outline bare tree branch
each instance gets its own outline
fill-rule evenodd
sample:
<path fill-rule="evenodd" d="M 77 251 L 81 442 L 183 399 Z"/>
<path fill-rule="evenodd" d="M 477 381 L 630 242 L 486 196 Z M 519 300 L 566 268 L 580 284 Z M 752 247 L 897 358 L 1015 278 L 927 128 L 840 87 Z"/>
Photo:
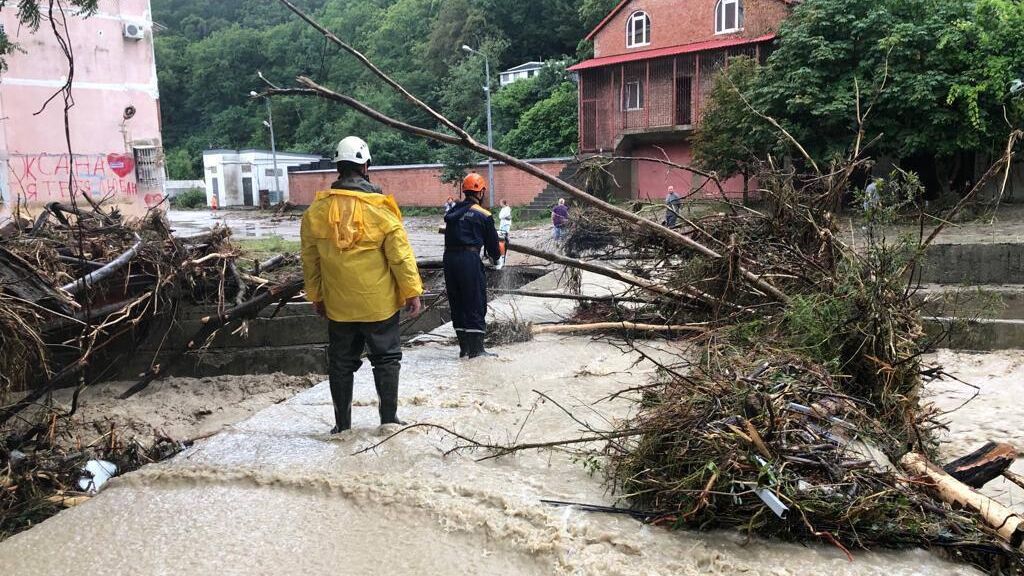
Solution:
<path fill-rule="evenodd" d="M 471 138 L 467 139 L 412 125 L 390 117 L 348 96 L 343 95 L 320 85 L 308 77 L 301 76 L 296 80 L 307 88 L 268 89 L 262 95 L 292 95 L 315 96 L 341 103 L 374 120 L 395 129 L 440 142 L 470 149 L 528 173 L 558 188 L 579 201 L 661 236 L 673 243 L 693 250 L 709 258 L 722 259 L 721 254 L 690 238 L 655 222 L 601 200 L 545 171 L 506 153 L 488 147 Z M 748 281 L 762 291 L 783 302 L 788 301 L 788 297 L 780 290 L 756 274 L 741 266 L 738 270 Z"/>

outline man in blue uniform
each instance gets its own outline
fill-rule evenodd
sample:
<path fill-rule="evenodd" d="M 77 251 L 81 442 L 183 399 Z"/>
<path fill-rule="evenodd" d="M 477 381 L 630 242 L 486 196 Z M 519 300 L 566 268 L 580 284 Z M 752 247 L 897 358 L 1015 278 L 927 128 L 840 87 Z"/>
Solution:
<path fill-rule="evenodd" d="M 496 356 L 485 350 L 487 300 L 485 271 L 480 256 L 481 247 L 485 249 L 487 257 L 497 264 L 500 256 L 497 232 L 492 214 L 480 205 L 486 186 L 485 180 L 478 173 L 470 173 L 463 181 L 464 200 L 453 207 L 445 216 L 445 250 L 443 259 L 446 287 L 454 325 L 460 346 L 460 357 Z"/>

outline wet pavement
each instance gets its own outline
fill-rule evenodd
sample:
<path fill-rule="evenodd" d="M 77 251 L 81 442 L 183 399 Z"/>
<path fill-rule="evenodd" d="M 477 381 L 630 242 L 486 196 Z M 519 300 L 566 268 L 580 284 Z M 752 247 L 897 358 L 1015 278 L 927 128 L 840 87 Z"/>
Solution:
<path fill-rule="evenodd" d="M 176 236 L 191 236 L 207 232 L 215 226 L 230 227 L 236 239 L 252 239 L 276 237 L 297 242 L 300 238 L 301 212 L 295 211 L 279 216 L 257 211 L 223 210 L 216 213 L 206 210 L 169 210 L 168 217 Z M 437 259 L 443 256 L 443 236 L 438 232 L 443 220 L 440 216 L 413 216 L 403 219 L 415 254 L 419 259 Z M 538 246 L 550 243 L 550 232 L 546 226 L 534 226 L 526 228 L 514 227 L 511 236 L 513 241 Z M 510 255 L 510 264 L 525 264 L 529 260 L 519 255 Z"/>
<path fill-rule="evenodd" d="M 1 544 L 0 563 L 7 575 L 107 573 L 221 575 L 247 574 L 302 575 L 420 574 L 585 575 L 900 575 L 977 574 L 972 569 L 947 563 L 923 551 L 856 553 L 851 564 L 837 548 L 747 541 L 739 533 L 673 533 L 623 517 L 542 505 L 541 498 L 608 505 L 616 503 L 604 486 L 602 472 L 562 452 L 524 452 L 501 459 L 479 460 L 486 452 L 457 450 L 467 443 L 432 427 L 415 428 L 384 442 L 396 427 L 378 427 L 374 389 L 368 366 L 357 373 L 353 431 L 328 436 L 334 418 L 327 383 L 263 411 L 171 460 L 118 478 L 99 496 Z M 409 349 L 403 362 L 400 416 L 412 422 L 437 424 L 484 443 L 537 442 L 578 437 L 590 426 L 605 429 L 630 413 L 631 402 L 606 399 L 610 393 L 651 380 L 657 367 L 616 346 L 587 339 L 546 336 L 527 343 L 499 348 L 499 359 L 460 361 L 454 346 L 434 342 Z M 496 301 L 493 312 L 541 322 L 565 313 L 562 303 L 521 298 Z M 665 342 L 638 344 L 654 358 L 677 357 L 685 352 Z M 601 290 L 600 282 L 584 276 L 588 290 Z M 580 422 L 570 419 L 554 402 L 571 411 Z"/>

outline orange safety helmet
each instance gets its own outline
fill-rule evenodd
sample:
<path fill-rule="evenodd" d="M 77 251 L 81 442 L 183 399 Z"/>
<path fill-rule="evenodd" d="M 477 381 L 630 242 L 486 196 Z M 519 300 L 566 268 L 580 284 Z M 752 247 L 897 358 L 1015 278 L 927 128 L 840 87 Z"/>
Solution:
<path fill-rule="evenodd" d="M 465 177 L 462 184 L 462 188 L 463 192 L 481 192 L 487 189 L 486 181 L 484 179 L 480 174 L 473 172 Z"/>

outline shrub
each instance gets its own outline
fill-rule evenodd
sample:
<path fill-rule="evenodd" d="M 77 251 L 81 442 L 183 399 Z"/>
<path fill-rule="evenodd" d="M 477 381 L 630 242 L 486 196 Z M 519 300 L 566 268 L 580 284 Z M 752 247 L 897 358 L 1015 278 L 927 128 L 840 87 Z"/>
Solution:
<path fill-rule="evenodd" d="M 192 188 L 177 195 L 171 199 L 170 203 L 173 208 L 190 209 L 200 208 L 207 205 L 207 197 L 204 190 L 197 188 Z"/>

